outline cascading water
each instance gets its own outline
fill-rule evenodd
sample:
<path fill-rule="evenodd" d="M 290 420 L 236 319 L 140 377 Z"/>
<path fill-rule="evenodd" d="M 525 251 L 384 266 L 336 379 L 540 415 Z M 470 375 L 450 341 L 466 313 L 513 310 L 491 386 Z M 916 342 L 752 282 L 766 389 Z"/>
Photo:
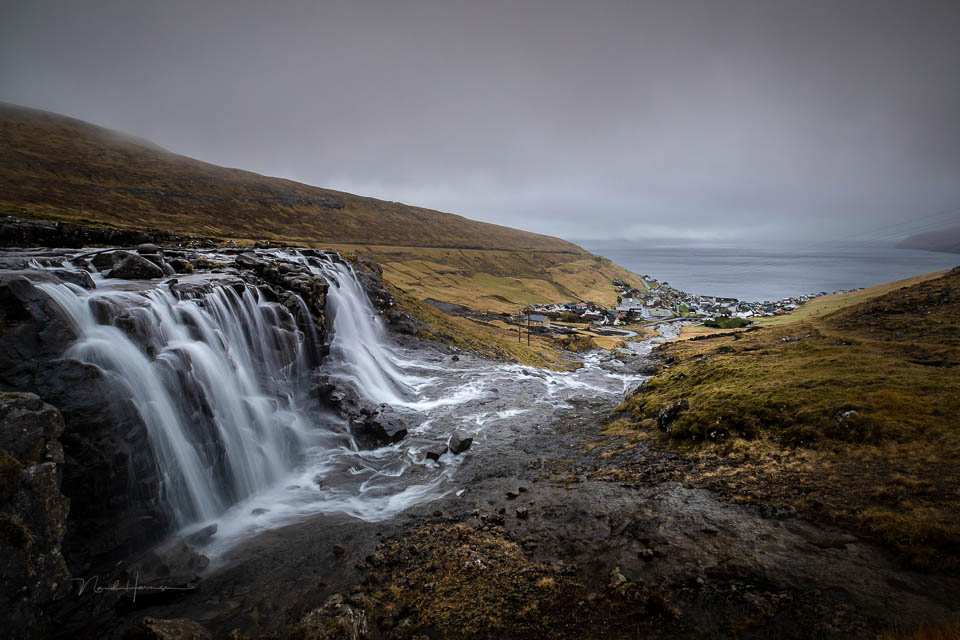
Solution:
<path fill-rule="evenodd" d="M 298 365 L 306 349 L 316 349 L 297 330 L 293 319 L 283 307 L 264 301 L 256 287 L 217 287 L 196 297 L 181 298 L 169 290 L 159 288 L 140 293 L 118 290 L 88 293 L 72 284 L 39 284 L 67 313 L 79 338 L 64 356 L 100 367 L 118 398 L 129 398 L 146 426 L 163 481 L 164 496 L 180 525 L 213 518 L 237 501 L 272 485 L 299 461 L 305 446 L 317 439 L 317 426 L 304 409 L 298 390 L 304 386 L 303 371 Z M 124 323 L 127 332 L 115 325 Z"/>
<path fill-rule="evenodd" d="M 368 399 L 402 407 L 415 399 L 417 386 L 426 380 L 404 371 L 404 362 L 390 346 L 380 318 L 373 309 L 352 268 L 345 263 L 296 256 L 315 273 L 323 277 L 331 284 L 327 308 L 333 336 L 330 353 L 334 366 L 329 368 L 334 376 L 353 385 L 357 392 Z"/>
<path fill-rule="evenodd" d="M 304 267 L 330 284 L 325 298 L 330 352 L 325 358 L 303 298 L 272 303 L 258 287 L 208 273 L 182 277 L 180 286 L 146 285 L 94 276 L 99 286 L 92 291 L 42 280 L 38 285 L 68 315 L 77 338 L 64 356 L 95 366 L 101 371 L 117 403 L 129 403 L 145 425 L 162 483 L 162 499 L 186 531 L 216 522 L 219 532 L 204 552 L 215 558 L 241 538 L 316 514 L 345 514 L 371 521 L 387 520 L 405 509 L 457 490 L 452 479 L 462 456 L 444 456 L 439 465 L 424 455 L 446 441 L 454 429 L 473 435 L 479 448 L 489 434 L 517 436 L 548 423 L 556 409 L 619 394 L 639 377 L 602 367 L 599 355 L 589 355 L 577 372 L 540 371 L 514 364 L 491 363 L 463 353 L 455 363 L 442 350 L 399 347 L 391 342 L 351 266 L 334 255 L 273 250 L 259 255 Z M 313 395 L 318 372 L 373 404 L 388 403 L 411 431 L 402 441 L 368 451 L 358 448 L 347 421 L 325 410 Z M 64 259 L 51 267 L 62 270 L 70 264 Z"/>

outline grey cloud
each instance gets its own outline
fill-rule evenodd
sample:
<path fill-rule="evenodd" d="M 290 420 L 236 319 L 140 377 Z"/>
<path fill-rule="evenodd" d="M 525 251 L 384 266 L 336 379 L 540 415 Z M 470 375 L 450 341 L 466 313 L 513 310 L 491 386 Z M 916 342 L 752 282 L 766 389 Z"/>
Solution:
<path fill-rule="evenodd" d="M 461 213 L 471 217 L 574 238 L 633 235 L 843 237 L 960 205 L 960 10 L 959 3 L 907 0 L 635 2 L 359 2 L 55 2 L 32 0 L 7 2 L 0 23 L 0 97 L 135 133 L 185 155 L 324 186 Z"/>

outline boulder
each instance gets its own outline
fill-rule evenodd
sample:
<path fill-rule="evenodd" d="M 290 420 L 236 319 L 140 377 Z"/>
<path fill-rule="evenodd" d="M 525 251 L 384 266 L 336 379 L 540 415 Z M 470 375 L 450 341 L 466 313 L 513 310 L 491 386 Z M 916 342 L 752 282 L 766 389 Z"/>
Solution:
<path fill-rule="evenodd" d="M 108 270 L 113 268 L 124 258 L 132 254 L 125 251 L 112 250 L 110 251 L 102 251 L 96 254 L 90 259 L 90 263 L 100 271 Z"/>
<path fill-rule="evenodd" d="M 670 431 L 680 414 L 690 408 L 688 401 L 684 399 L 679 401 L 665 405 L 658 414 L 657 421 L 658 428 L 662 431 Z"/>
<path fill-rule="evenodd" d="M 435 462 L 438 462 L 440 457 L 446 453 L 447 453 L 448 449 L 446 446 L 426 451 L 426 458 Z"/>
<path fill-rule="evenodd" d="M 139 255 L 128 253 L 107 275 L 108 278 L 114 278 L 134 280 L 138 280 L 162 278 L 165 274 L 163 269 L 159 266 L 151 261 Z"/>
<path fill-rule="evenodd" d="M 60 549 L 66 529 L 69 501 L 60 491 L 63 454 L 58 438 L 64 430 L 63 419 L 55 408 L 31 393 L 2 393 L 0 397 L 0 610 L 4 611 L 4 636 L 14 638 L 43 637 L 53 630 L 49 612 L 55 603 L 67 594 L 71 578 Z"/>
<path fill-rule="evenodd" d="M 96 288 L 96 284 L 88 272 L 82 270 L 56 269 L 50 272 L 57 277 L 61 281 L 77 285 L 85 289 L 91 290 Z"/>
<path fill-rule="evenodd" d="M 376 413 L 365 417 L 360 421 L 354 421 L 351 425 L 352 434 L 358 445 L 362 448 L 375 448 L 396 443 L 406 437 L 408 431 L 399 420 Z"/>
<path fill-rule="evenodd" d="M 151 243 L 145 243 L 139 245 L 136 250 L 138 254 L 143 255 L 152 255 L 159 254 L 161 251 L 159 246 L 155 244 Z"/>
<path fill-rule="evenodd" d="M 448 445 L 450 452 L 455 455 L 458 455 L 466 451 L 471 447 L 473 440 L 471 437 L 464 437 L 458 433 L 454 433 L 451 437 L 450 441 Z"/>
<path fill-rule="evenodd" d="M 182 274 L 190 274 L 194 272 L 194 265 L 187 259 L 180 257 L 174 257 L 169 260 L 168 263 L 174 271 L 175 273 Z"/>

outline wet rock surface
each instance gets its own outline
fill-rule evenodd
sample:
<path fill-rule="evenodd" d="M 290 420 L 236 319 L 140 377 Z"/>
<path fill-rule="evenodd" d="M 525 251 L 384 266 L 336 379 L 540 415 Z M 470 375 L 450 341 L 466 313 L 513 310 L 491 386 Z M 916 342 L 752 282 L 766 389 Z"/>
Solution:
<path fill-rule="evenodd" d="M 74 503 L 64 545 L 72 569 L 80 574 L 98 571 L 98 567 L 123 559 L 157 541 L 171 527 L 171 511 L 159 500 L 161 480 L 143 420 L 132 403 L 113 396 L 99 368 L 63 356 L 77 337 L 76 330 L 41 286 L 67 283 L 92 291 L 98 290 L 93 274 L 121 283 L 115 286 L 145 293 L 175 271 L 186 274 L 161 284 L 182 299 L 199 298 L 220 287 L 255 288 L 268 300 L 282 304 L 290 312 L 302 331 L 318 344 L 312 366 L 319 364 L 325 340 L 326 280 L 309 274 L 305 266 L 275 252 L 262 256 L 238 252 L 254 258 L 246 264 L 233 264 L 219 254 L 143 243 L 132 250 L 114 249 L 81 252 L 58 249 L 4 250 L 0 256 L 0 390 L 38 392 L 62 412 L 67 426 L 62 440 L 65 451 L 64 491 Z M 148 355 L 156 352 L 138 319 L 127 310 L 117 308 L 105 298 L 93 306 L 100 323 L 116 326 L 142 345 Z M 196 411 L 204 412 L 201 399 Z"/>
<path fill-rule="evenodd" d="M 65 427 L 58 411 L 31 393 L 2 393 L 0 397 L 0 577 L 0 610 L 4 610 L 4 623 L 0 636 L 14 638 L 40 637 L 54 628 L 50 609 L 68 593 L 70 577 L 61 550 L 61 543 L 66 529 L 69 502 L 61 492 L 62 449 L 58 438 Z"/>
<path fill-rule="evenodd" d="M 392 638 L 433 637 L 583 637 L 602 627 L 605 637 L 635 638 L 638 630 L 660 637 L 827 638 L 871 638 L 893 625 L 947 619 L 956 614 L 959 579 L 903 570 L 880 549 L 840 531 L 814 526 L 773 505 L 731 505 L 708 491 L 657 478 L 656 469 L 669 467 L 671 455 L 600 433 L 598 421 L 605 409 L 602 401 L 587 407 L 559 409 L 551 423 L 487 434 L 484 446 L 468 450 L 454 480 L 459 490 L 387 522 L 368 523 L 344 516 L 325 516 L 263 534 L 227 553 L 224 565 L 206 576 L 200 592 L 147 612 L 156 617 L 183 616 L 200 621 L 218 637 L 256 637 L 274 628 L 309 633 L 340 633 L 324 637 Z M 652 469 L 647 482 L 620 482 L 619 467 L 632 462 Z M 514 598 L 524 606 L 490 607 Z M 500 577 L 513 575 L 508 587 L 496 586 Z M 481 612 L 493 610 L 499 614 L 482 623 Z M 619 452 L 606 458 L 596 454 L 601 450 Z M 573 616 L 565 627 L 555 620 Z M 589 447 L 602 439 L 603 450 Z M 436 617 L 441 604 L 447 617 Z"/>

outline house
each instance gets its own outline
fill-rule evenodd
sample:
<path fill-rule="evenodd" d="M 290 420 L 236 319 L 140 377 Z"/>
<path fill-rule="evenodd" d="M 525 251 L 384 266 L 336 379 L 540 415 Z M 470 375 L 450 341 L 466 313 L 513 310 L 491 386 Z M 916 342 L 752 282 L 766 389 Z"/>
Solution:
<path fill-rule="evenodd" d="M 529 314 L 527 317 L 528 324 L 531 326 L 546 326 L 549 324 L 549 320 L 547 316 L 536 314 Z"/>

